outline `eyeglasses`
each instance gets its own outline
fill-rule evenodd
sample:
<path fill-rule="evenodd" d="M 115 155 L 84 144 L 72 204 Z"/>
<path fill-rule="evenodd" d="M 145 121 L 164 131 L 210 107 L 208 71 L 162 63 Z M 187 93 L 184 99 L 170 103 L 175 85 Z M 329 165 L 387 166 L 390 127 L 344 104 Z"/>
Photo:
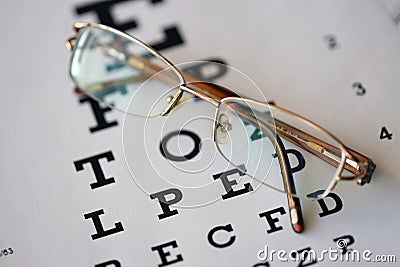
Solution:
<path fill-rule="evenodd" d="M 304 226 L 299 198 L 318 199 L 327 196 L 340 180 L 356 180 L 359 185 L 369 183 L 375 168 L 373 161 L 365 156 L 347 147 L 333 135 L 318 125 L 292 112 L 271 104 L 241 97 L 225 87 L 205 82 L 200 82 L 194 77 L 181 71 L 163 56 L 146 44 L 124 33 L 103 25 L 92 23 L 74 23 L 77 35 L 66 42 L 67 48 L 73 52 L 70 61 L 70 76 L 81 92 L 109 106 L 131 115 L 147 118 L 166 116 L 186 101 L 184 94 L 198 97 L 212 104 L 217 108 L 214 119 L 213 140 L 221 155 L 240 170 L 259 182 L 287 194 L 292 226 L 296 232 L 302 232 Z M 310 155 L 313 160 L 307 160 L 307 164 L 314 167 L 293 176 L 294 171 L 290 164 L 286 143 L 294 144 L 303 154 Z M 283 179 L 275 180 L 268 176 L 273 161 L 278 161 Z M 257 129 L 260 134 L 256 139 L 250 134 Z"/>

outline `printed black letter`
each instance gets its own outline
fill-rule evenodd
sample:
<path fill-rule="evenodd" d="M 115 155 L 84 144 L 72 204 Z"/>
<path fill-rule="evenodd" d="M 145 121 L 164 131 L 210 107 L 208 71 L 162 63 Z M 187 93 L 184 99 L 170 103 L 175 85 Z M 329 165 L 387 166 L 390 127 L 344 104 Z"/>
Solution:
<path fill-rule="evenodd" d="M 92 239 L 95 240 L 101 238 L 120 232 L 124 231 L 123 227 L 121 222 L 119 222 L 115 223 L 115 227 L 111 229 L 105 230 L 104 229 L 99 216 L 104 214 L 104 210 L 102 209 L 90 213 L 84 214 L 84 218 L 87 219 L 92 219 L 94 225 L 97 233 L 91 235 Z"/>
<path fill-rule="evenodd" d="M 74 162 L 75 167 L 78 172 L 83 170 L 84 169 L 83 165 L 88 164 L 90 164 L 95 175 L 96 182 L 91 184 L 90 185 L 92 189 L 94 189 L 113 183 L 115 183 L 115 178 L 111 177 L 106 178 L 103 171 L 99 161 L 103 158 L 107 159 L 108 163 L 110 161 L 116 160 L 115 159 L 111 151 L 106 151 L 108 152 L 103 153 L 90 157 L 79 160 Z"/>
<path fill-rule="evenodd" d="M 167 257 L 171 255 L 172 254 L 168 251 L 164 251 L 164 248 L 168 247 L 177 248 L 178 246 L 176 241 L 171 241 L 166 243 L 165 243 L 151 248 L 152 251 L 156 251 L 158 252 L 161 259 L 161 264 L 157 265 L 160 267 L 165 266 L 176 263 L 184 260 L 181 254 L 176 255 L 175 259 L 168 260 Z"/>
<path fill-rule="evenodd" d="M 150 198 L 153 199 L 157 198 L 160 204 L 163 213 L 158 215 L 159 220 L 178 214 L 178 212 L 175 208 L 175 210 L 170 210 L 169 206 L 177 203 L 181 200 L 183 196 L 182 192 L 178 189 L 174 188 L 172 188 L 160 192 L 154 193 L 150 195 Z M 175 197 L 169 200 L 166 199 L 166 196 L 171 194 Z"/>

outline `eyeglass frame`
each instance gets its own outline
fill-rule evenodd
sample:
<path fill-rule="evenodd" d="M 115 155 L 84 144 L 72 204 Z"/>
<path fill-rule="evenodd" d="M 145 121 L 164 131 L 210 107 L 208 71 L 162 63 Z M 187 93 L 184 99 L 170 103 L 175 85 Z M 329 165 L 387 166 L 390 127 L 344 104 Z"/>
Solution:
<path fill-rule="evenodd" d="M 274 126 L 267 122 L 261 124 L 254 122 L 263 128 L 262 131 L 274 143 L 284 182 L 285 191 L 287 196 L 290 210 L 291 225 L 295 232 L 300 233 L 304 230 L 304 224 L 299 197 L 292 193 L 296 191 L 288 157 L 281 139 L 275 131 L 293 143 L 297 145 L 337 168 L 337 170 L 329 186 L 325 189 L 323 194 L 319 194 L 317 199 L 325 197 L 330 192 L 334 189 L 338 182 L 342 180 L 356 180 L 358 185 L 363 185 L 370 182 L 371 178 L 376 166 L 371 159 L 359 153 L 344 145 L 341 141 L 328 131 L 315 123 L 295 113 L 270 103 L 266 103 L 248 98 L 241 97 L 230 90 L 221 86 L 215 84 L 204 82 L 198 82 L 197 79 L 185 73 L 185 75 L 171 62 L 158 52 L 148 45 L 138 39 L 118 30 L 105 25 L 94 23 L 78 22 L 72 25 L 77 34 L 66 41 L 66 46 L 69 51 L 73 51 L 78 33 L 83 29 L 89 27 L 95 27 L 108 31 L 125 38 L 141 46 L 146 49 L 153 55 L 165 63 L 176 74 L 180 81 L 179 90 L 169 102 L 165 110 L 159 115 L 167 116 L 178 104 L 184 92 L 194 95 L 214 105 L 216 108 L 213 127 L 213 139 L 216 143 L 216 130 L 218 126 L 218 122 L 217 115 L 220 104 L 225 101 L 234 100 L 243 100 L 263 105 L 267 105 L 273 113 L 274 109 L 287 114 L 318 130 L 331 138 L 339 144 L 339 148 L 333 146 L 285 123 L 278 120 L 274 119 Z M 337 155 L 341 151 L 340 161 L 328 156 L 323 153 L 326 149 L 334 151 Z M 345 169 L 355 175 L 353 176 L 344 176 L 342 174 Z M 155 73 L 164 69 L 154 64 L 150 64 L 155 67 Z M 253 177 L 259 182 L 269 187 L 275 188 Z M 218 144 L 216 146 L 222 156 L 228 160 L 220 150 Z M 85 93 L 77 87 L 76 92 L 81 93 Z M 248 116 L 247 120 L 251 121 L 255 119 Z M 299 135 L 303 137 L 303 140 L 298 140 Z M 102 101 L 88 94 L 90 97 L 94 98 L 98 101 Z M 306 146 L 301 141 L 306 141 Z"/>

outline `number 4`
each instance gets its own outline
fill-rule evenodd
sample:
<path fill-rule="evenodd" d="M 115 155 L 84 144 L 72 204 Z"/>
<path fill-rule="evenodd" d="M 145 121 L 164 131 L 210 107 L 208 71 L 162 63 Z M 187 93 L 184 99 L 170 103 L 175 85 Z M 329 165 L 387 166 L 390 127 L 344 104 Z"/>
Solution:
<path fill-rule="evenodd" d="M 385 126 L 383 127 L 382 128 L 380 134 L 380 138 L 381 140 L 387 138 L 389 140 L 393 139 L 392 138 L 392 136 L 393 134 L 388 131 Z"/>

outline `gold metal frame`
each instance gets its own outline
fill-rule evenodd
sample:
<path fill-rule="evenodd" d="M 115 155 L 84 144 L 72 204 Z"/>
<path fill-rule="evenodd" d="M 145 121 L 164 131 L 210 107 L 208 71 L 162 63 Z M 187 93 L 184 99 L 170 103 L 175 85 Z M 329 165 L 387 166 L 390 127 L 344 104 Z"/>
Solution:
<path fill-rule="evenodd" d="M 256 121 L 250 117 L 245 118 L 250 122 L 259 125 L 275 146 L 282 173 L 284 184 L 288 199 L 292 228 L 297 232 L 303 232 L 304 225 L 299 197 L 296 194 L 293 177 L 290 168 L 289 161 L 282 142 L 280 136 L 299 146 L 337 168 L 335 175 L 328 187 L 323 194 L 318 195 L 316 198 L 321 198 L 326 196 L 337 184 L 341 180 L 357 180 L 358 185 L 363 185 L 370 182 L 375 166 L 372 160 L 365 156 L 345 146 L 339 139 L 323 128 L 301 116 L 282 108 L 269 104 L 250 99 L 242 98 L 228 89 L 217 85 L 205 82 L 198 82 L 197 79 L 185 73 L 180 72 L 175 65 L 151 47 L 136 38 L 107 26 L 95 23 L 75 23 L 74 26 L 77 35 L 67 40 L 66 45 L 68 49 L 73 52 L 77 37 L 82 29 L 89 27 L 97 27 L 114 33 L 128 39 L 145 48 L 156 57 L 164 62 L 176 74 L 180 81 L 179 91 L 173 97 L 162 114 L 162 116 L 168 115 L 179 102 L 184 91 L 209 102 L 217 107 L 216 115 L 218 110 L 219 105 L 225 101 L 239 99 L 269 106 L 273 114 L 274 110 L 292 116 L 313 128 L 324 133 L 338 143 L 340 147 L 335 147 L 316 138 L 281 121 L 275 119 L 273 123 L 266 121 L 262 122 Z M 143 58 L 136 57 L 135 60 L 150 66 L 155 73 L 163 69 Z M 214 118 L 215 123 L 213 127 L 213 137 L 215 143 L 215 136 L 217 117 Z M 344 169 L 355 175 L 353 176 L 343 176 Z M 262 181 L 258 181 L 263 184 L 276 189 Z M 83 93 L 78 88 L 76 92 Z M 244 112 L 241 116 L 246 116 Z M 279 133 L 280 137 L 274 133 Z"/>

